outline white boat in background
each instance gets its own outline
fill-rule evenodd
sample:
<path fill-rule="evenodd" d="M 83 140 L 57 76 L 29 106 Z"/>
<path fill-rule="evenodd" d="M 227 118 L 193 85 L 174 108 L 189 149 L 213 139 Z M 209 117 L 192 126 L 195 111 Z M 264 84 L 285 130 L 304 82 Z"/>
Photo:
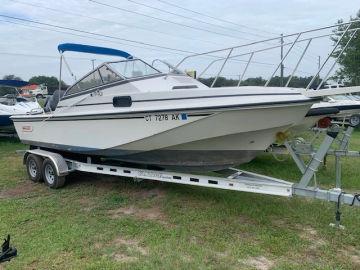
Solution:
<path fill-rule="evenodd" d="M 360 100 L 356 100 L 356 96 L 348 95 L 337 95 L 333 96 L 326 97 L 321 103 L 314 104 L 314 108 L 335 108 L 339 110 L 339 113 L 330 115 L 331 118 L 341 121 L 347 120 L 352 126 L 356 126 L 360 125 Z"/>
<path fill-rule="evenodd" d="M 330 95 L 332 96 L 327 96 L 321 101 L 313 105 L 307 114 L 304 120 L 301 124 L 295 126 L 290 129 L 292 135 L 295 135 L 316 126 L 316 127 L 325 128 L 329 127 L 333 123 L 338 123 L 349 124 L 354 127 L 360 126 L 360 98 L 355 95 Z"/>
<path fill-rule="evenodd" d="M 27 82 L 15 80 L 0 80 L 0 86 L 11 87 L 13 91 L 10 93 L 0 97 L 0 133 L 4 133 L 15 132 L 15 129 L 12 120 L 9 118 L 14 115 L 19 115 L 28 114 L 35 111 L 41 111 L 41 107 L 37 102 L 26 99 L 19 96 L 16 88 L 28 84 Z"/>

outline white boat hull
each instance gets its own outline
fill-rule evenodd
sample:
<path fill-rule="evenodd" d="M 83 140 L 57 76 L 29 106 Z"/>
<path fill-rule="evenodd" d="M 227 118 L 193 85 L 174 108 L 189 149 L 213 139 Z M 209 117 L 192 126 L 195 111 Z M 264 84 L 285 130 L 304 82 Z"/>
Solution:
<path fill-rule="evenodd" d="M 53 118 L 44 118 L 40 121 L 26 121 L 26 117 L 15 119 L 15 126 L 20 139 L 25 143 L 35 146 L 80 154 L 101 156 L 134 163 L 141 163 L 166 167 L 217 168 L 248 162 L 275 141 L 277 132 L 286 130 L 294 124 L 302 121 L 304 116 L 310 107 L 312 103 L 295 103 L 284 105 L 255 107 L 251 108 L 235 108 L 219 111 L 186 112 L 188 113 L 175 112 L 165 114 L 137 115 L 108 119 L 106 117 L 89 120 L 80 118 L 76 121 L 70 121 Z"/>

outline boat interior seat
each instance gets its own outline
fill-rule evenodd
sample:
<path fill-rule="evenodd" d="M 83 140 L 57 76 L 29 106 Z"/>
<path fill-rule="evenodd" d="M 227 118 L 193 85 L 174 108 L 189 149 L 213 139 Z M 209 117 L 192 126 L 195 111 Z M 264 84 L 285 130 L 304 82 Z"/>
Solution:
<path fill-rule="evenodd" d="M 44 111 L 47 112 L 54 111 L 56 108 L 61 98 L 64 96 L 65 92 L 66 91 L 60 90 L 55 90 L 52 96 L 48 96 L 46 99 L 44 106 Z"/>
<path fill-rule="evenodd" d="M 25 98 L 21 97 L 17 97 L 16 100 L 16 102 L 26 102 L 29 101 Z"/>

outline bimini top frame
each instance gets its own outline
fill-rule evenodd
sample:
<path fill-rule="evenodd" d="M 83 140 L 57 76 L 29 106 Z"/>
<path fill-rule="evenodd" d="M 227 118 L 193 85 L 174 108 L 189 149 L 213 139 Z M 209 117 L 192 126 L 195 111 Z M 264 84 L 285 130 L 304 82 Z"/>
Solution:
<path fill-rule="evenodd" d="M 130 54 L 124 51 L 110 48 L 95 46 L 81 44 L 69 43 L 58 44 L 58 50 L 60 54 L 60 63 L 59 84 L 59 90 L 62 90 L 61 89 L 62 73 L 62 63 L 64 62 L 72 77 L 75 78 L 75 77 L 70 68 L 64 57 L 63 53 L 67 51 L 86 53 L 92 54 L 96 54 L 122 57 L 126 59 L 134 59 L 134 57 Z M 60 91 L 59 91 L 59 95 L 60 95 Z"/>
<path fill-rule="evenodd" d="M 211 87 L 213 87 L 221 74 L 228 60 L 232 60 L 236 61 L 237 57 L 249 55 L 248 60 L 239 80 L 238 85 L 239 86 L 244 77 L 247 70 L 253 58 L 254 54 L 270 50 L 284 46 L 291 46 L 284 55 L 279 63 L 275 65 L 276 67 L 267 81 L 264 86 L 268 86 L 270 82 L 283 63 L 292 51 L 295 45 L 302 42 L 307 42 L 305 47 L 292 72 L 285 86 L 288 87 L 292 79 L 307 51 L 312 41 L 316 39 L 333 36 L 338 33 L 339 37 L 331 52 L 328 55 L 326 59 L 313 77 L 309 84 L 307 85 L 306 90 L 310 88 L 335 52 L 341 42 L 348 33 L 349 35 L 349 39 L 343 48 L 338 54 L 334 62 L 319 85 L 317 86 L 317 90 L 320 89 L 323 84 L 329 77 L 336 64 L 360 28 L 351 27 L 356 23 L 360 22 L 360 20 L 352 20 L 352 21 L 304 31 L 279 37 L 271 38 L 246 44 L 200 53 L 192 54 L 183 58 L 175 67 L 177 69 L 188 59 L 201 56 L 207 56 L 215 59 L 201 72 L 199 72 L 200 77 L 215 63 L 222 60 L 223 62 L 212 83 Z M 289 38 L 290 36 L 296 39 L 291 42 L 275 46 L 268 46 L 262 49 L 249 51 L 241 54 L 233 55 L 233 51 L 236 49 L 246 49 L 253 45 L 264 44 L 268 42 L 281 40 L 283 38 Z M 344 31 L 334 31 L 330 34 L 319 34 L 319 32 L 329 29 L 329 30 L 338 28 L 340 26 L 344 26 Z M 226 57 L 221 57 L 213 54 L 220 52 L 227 53 Z M 302 38 L 306 34 L 313 35 L 308 38 Z"/>

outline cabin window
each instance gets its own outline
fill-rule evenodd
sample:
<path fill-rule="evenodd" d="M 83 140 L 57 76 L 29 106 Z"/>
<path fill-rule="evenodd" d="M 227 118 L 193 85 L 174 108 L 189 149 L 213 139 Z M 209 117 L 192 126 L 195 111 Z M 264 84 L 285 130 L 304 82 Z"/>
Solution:
<path fill-rule="evenodd" d="M 116 81 L 122 80 L 122 78 L 108 67 L 105 65 L 103 65 L 103 66 L 99 68 L 99 71 L 104 84 L 110 83 Z"/>
<path fill-rule="evenodd" d="M 74 85 L 67 91 L 67 95 L 69 95 L 84 91 L 85 90 L 98 86 L 102 85 L 102 80 L 98 71 L 99 70 L 95 70 L 95 71 L 91 73 Z"/>
<path fill-rule="evenodd" d="M 108 63 L 110 64 L 108 65 L 120 74 L 127 78 L 133 78 L 147 76 L 157 74 L 161 73 L 160 72 L 151 66 L 142 61 L 138 59 L 134 59 L 136 60 L 131 60 L 125 61 Z"/>
<path fill-rule="evenodd" d="M 117 96 L 113 98 L 113 106 L 116 107 L 130 107 L 132 104 L 132 100 L 130 96 Z"/>

